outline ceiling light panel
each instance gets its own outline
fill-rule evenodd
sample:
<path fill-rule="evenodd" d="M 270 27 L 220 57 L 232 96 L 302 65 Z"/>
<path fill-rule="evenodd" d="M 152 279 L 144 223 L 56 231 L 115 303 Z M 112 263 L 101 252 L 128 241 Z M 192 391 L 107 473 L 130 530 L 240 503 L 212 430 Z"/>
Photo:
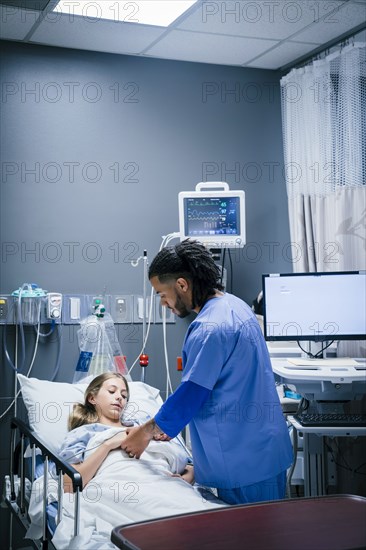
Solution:
<path fill-rule="evenodd" d="M 169 25 L 195 4 L 197 0 L 141 0 L 137 1 L 125 0 L 115 0 L 111 1 L 107 0 L 92 1 L 88 0 L 61 0 L 54 9 L 55 12 L 59 12 L 67 14 L 71 17 L 76 16 L 81 16 L 94 20 L 103 19 L 122 22 L 166 27 Z"/>
<path fill-rule="evenodd" d="M 46 17 L 34 32 L 29 41 L 41 44 L 85 50 L 105 52 L 120 54 L 135 55 L 146 49 L 149 45 L 160 37 L 166 30 L 161 27 L 142 25 L 126 25 L 108 20 L 92 20 L 82 17 L 75 17 L 71 20 L 66 14 L 54 14 Z M 124 28 L 122 33 L 121 26 Z"/>

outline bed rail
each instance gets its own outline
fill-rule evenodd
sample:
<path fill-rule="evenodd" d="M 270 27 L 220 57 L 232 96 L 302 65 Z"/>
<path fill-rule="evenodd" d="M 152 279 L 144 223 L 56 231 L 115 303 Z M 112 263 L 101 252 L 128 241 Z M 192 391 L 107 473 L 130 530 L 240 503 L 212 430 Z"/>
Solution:
<path fill-rule="evenodd" d="M 15 458 L 15 454 L 17 442 L 17 429 L 20 434 L 20 468 L 19 507 L 22 514 L 26 513 L 25 504 L 25 452 L 26 438 L 28 441 L 32 452 L 31 481 L 33 483 L 35 476 L 35 465 L 36 449 L 40 449 L 44 463 L 44 480 L 43 503 L 43 525 L 42 546 L 47 546 L 47 489 L 49 472 L 48 467 L 50 459 L 55 465 L 56 471 L 58 478 L 58 501 L 57 524 L 62 520 L 62 494 L 63 474 L 66 474 L 72 480 L 73 493 L 75 494 L 74 521 L 74 536 L 79 535 L 80 511 L 80 494 L 82 490 L 82 477 L 80 473 L 69 464 L 62 460 L 59 456 L 48 449 L 46 444 L 35 435 L 31 428 L 18 418 L 11 419 L 11 432 L 10 499 L 13 503 L 17 501 L 17 496 L 15 488 L 15 475 L 16 469 Z"/>

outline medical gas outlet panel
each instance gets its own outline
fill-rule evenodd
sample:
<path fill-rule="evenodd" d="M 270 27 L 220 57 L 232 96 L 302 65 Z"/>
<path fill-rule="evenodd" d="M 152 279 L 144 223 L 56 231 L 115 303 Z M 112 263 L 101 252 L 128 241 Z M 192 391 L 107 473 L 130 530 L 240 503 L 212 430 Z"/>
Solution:
<path fill-rule="evenodd" d="M 110 314 L 115 324 L 138 324 L 151 319 L 151 323 L 159 324 L 163 322 L 164 312 L 166 323 L 175 323 L 176 319 L 174 314 L 167 308 L 162 308 L 159 296 L 153 296 L 152 301 L 150 296 L 146 298 L 145 307 L 142 296 L 119 293 L 114 295 L 86 294 L 70 293 L 64 294 L 56 292 L 45 292 L 43 296 L 32 297 L 26 296 L 16 296 L 9 294 L 0 294 L 0 325 L 22 323 L 31 325 L 55 323 L 60 324 L 78 324 L 89 315 L 104 311 Z"/>
<path fill-rule="evenodd" d="M 62 320 L 63 324 L 77 324 L 82 319 L 95 312 L 97 307 L 102 304 L 105 308 L 105 312 L 110 314 L 115 324 L 134 324 L 143 323 L 145 317 L 146 323 L 151 316 L 151 322 L 156 324 L 163 322 L 163 313 L 160 304 L 160 298 L 154 295 L 152 305 L 150 296 L 146 298 L 145 307 L 142 295 L 121 294 L 111 295 L 98 295 L 64 294 L 63 316 Z M 175 316 L 170 310 L 166 310 L 166 323 L 175 323 Z"/>
<path fill-rule="evenodd" d="M 120 293 L 112 295 L 99 295 L 65 294 L 63 298 L 62 324 L 78 324 L 81 320 L 94 313 L 99 306 L 104 306 L 105 312 L 110 314 L 115 324 L 136 324 L 143 323 L 145 317 L 146 323 L 151 316 L 151 323 L 159 324 L 163 322 L 163 314 L 159 297 L 154 295 L 152 305 L 150 296 L 146 298 L 145 306 L 143 296 Z M 171 311 L 167 309 L 166 314 L 166 323 L 175 323 L 175 316 Z"/>

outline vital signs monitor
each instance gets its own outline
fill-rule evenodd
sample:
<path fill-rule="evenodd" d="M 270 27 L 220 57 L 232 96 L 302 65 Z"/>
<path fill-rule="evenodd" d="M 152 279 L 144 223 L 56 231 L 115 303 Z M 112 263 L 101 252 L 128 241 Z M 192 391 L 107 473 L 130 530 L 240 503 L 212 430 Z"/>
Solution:
<path fill-rule="evenodd" d="M 211 248 L 230 248 L 243 247 L 245 243 L 245 196 L 244 191 L 230 191 L 227 182 L 201 182 L 196 185 L 195 191 L 187 192 L 180 192 L 178 197 L 179 207 L 180 240 L 190 238 L 201 242 Z"/>

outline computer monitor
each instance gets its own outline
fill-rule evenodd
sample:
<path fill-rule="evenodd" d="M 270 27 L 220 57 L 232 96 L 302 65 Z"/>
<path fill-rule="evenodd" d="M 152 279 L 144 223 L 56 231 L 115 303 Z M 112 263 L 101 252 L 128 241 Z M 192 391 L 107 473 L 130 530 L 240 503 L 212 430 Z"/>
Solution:
<path fill-rule="evenodd" d="M 264 308 L 264 333 L 266 341 L 309 341 L 356 340 L 366 339 L 366 271 L 361 271 L 344 272 L 304 273 L 282 274 L 266 274 L 262 275 Z"/>
<path fill-rule="evenodd" d="M 210 248 L 230 248 L 243 247 L 245 243 L 245 198 L 244 191 L 230 191 L 227 182 L 202 182 L 196 185 L 196 190 L 189 192 L 180 192 L 178 197 L 179 209 L 180 240 L 190 238 L 201 242 Z"/>

